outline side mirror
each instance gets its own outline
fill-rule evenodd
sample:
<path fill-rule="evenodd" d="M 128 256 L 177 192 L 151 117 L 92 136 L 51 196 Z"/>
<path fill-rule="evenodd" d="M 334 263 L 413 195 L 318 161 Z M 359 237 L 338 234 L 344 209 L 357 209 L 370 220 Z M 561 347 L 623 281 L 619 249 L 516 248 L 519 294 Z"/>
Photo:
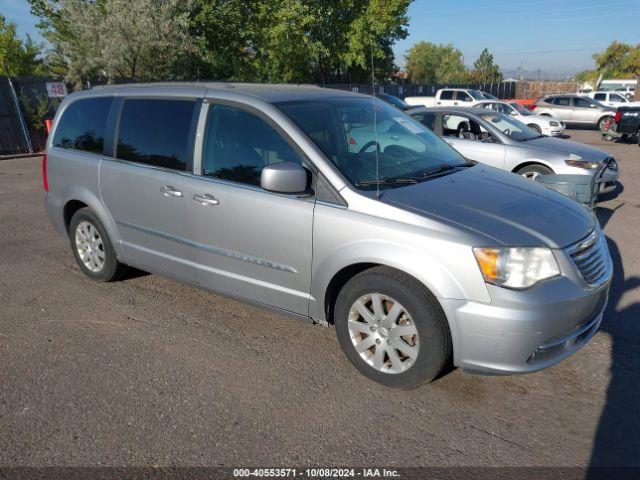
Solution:
<path fill-rule="evenodd" d="M 265 166 L 262 170 L 261 175 L 261 188 L 268 191 L 286 194 L 298 194 L 306 192 L 308 188 L 308 170 L 296 163 L 290 162 L 280 162 Z"/>
<path fill-rule="evenodd" d="M 518 112 L 514 110 L 511 110 L 510 115 L 515 116 L 519 115 L 518 114 Z"/>

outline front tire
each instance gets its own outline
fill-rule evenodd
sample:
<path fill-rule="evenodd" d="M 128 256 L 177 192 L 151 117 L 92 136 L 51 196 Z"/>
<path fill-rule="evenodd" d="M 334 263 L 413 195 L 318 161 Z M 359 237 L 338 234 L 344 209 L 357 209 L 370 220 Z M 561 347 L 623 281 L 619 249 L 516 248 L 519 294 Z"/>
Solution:
<path fill-rule="evenodd" d="M 363 375 L 383 385 L 402 388 L 414 388 L 437 377 L 448 363 L 452 353 L 451 337 L 446 318 L 436 299 L 417 281 L 404 273 L 384 267 L 375 267 L 356 275 L 343 288 L 337 298 L 335 310 L 335 324 L 338 339 L 346 356 Z"/>
<path fill-rule="evenodd" d="M 538 176 L 553 174 L 553 170 L 543 165 L 536 164 L 526 165 L 527 166 L 522 167 L 515 172 L 520 175 L 532 180 L 536 180 Z"/>
<path fill-rule="evenodd" d="M 83 273 L 94 280 L 102 282 L 108 282 L 118 279 L 126 269 L 125 265 L 119 262 L 115 251 L 104 227 L 96 215 L 88 208 L 82 208 L 75 213 L 70 222 L 69 233 L 72 250 L 78 264 Z"/>

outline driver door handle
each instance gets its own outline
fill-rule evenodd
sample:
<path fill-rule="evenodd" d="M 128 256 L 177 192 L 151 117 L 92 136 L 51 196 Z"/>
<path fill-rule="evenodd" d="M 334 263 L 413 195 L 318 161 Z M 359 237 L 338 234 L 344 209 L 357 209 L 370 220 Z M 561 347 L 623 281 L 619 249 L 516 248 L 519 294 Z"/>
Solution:
<path fill-rule="evenodd" d="M 194 194 L 193 197 L 193 201 L 200 204 L 200 205 L 207 206 L 212 206 L 219 205 L 220 202 L 213 196 L 209 194 L 204 194 L 200 195 L 198 194 Z"/>
<path fill-rule="evenodd" d="M 160 190 L 163 196 L 168 197 L 182 197 L 183 193 L 172 186 L 168 185 L 165 185 L 160 188 Z"/>

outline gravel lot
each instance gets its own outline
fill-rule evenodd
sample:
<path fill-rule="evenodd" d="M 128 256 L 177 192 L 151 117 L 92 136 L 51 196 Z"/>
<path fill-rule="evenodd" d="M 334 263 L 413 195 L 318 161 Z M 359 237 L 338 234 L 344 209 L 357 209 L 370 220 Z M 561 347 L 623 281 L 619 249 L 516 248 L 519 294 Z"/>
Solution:
<path fill-rule="evenodd" d="M 96 284 L 79 273 L 66 240 L 56 235 L 43 213 L 39 157 L 0 161 L 0 466 L 93 465 L 304 466 L 460 466 L 539 466 L 640 465 L 640 148 L 636 145 L 605 143 L 595 131 L 568 131 L 573 139 L 600 146 L 619 159 L 624 187 L 619 196 L 602 203 L 598 213 L 607 235 L 616 268 L 613 291 L 602 329 L 585 349 L 554 368 L 528 376 L 480 377 L 456 371 L 430 385 L 410 392 L 393 391 L 362 378 L 341 353 L 333 329 L 308 325 L 191 288 L 155 275 L 142 275 L 112 284 Z"/>

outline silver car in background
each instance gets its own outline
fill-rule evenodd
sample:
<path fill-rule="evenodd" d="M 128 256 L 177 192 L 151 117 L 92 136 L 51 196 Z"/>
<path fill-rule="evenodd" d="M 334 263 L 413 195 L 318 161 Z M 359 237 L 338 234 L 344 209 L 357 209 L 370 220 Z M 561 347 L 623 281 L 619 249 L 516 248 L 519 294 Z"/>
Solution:
<path fill-rule="evenodd" d="M 106 87 L 69 95 L 57 112 L 42 165 L 46 210 L 56 230 L 68 237 L 80 270 L 97 282 L 120 279 L 129 265 L 314 323 L 333 324 L 344 353 L 362 374 L 389 386 L 412 387 L 435 378 L 450 362 L 469 371 L 500 374 L 533 372 L 555 364 L 583 347 L 598 329 L 606 305 L 613 267 L 604 236 L 592 213 L 571 200 L 540 185 L 504 171 L 466 160 L 429 130 L 394 107 L 370 96 L 303 86 L 197 83 Z M 272 348 L 300 348 L 283 333 Z M 238 342 L 250 326 L 238 326 Z"/>
<path fill-rule="evenodd" d="M 416 108 L 406 113 L 432 130 L 446 142 L 467 158 L 534 179 L 539 175 L 560 174 L 594 175 L 604 160 L 612 157 L 607 152 L 581 143 L 545 136 L 531 129 L 516 119 L 493 110 L 473 108 Z M 617 162 L 613 160 L 603 177 L 604 182 L 601 188 L 601 194 L 615 189 L 619 174 Z"/>
<path fill-rule="evenodd" d="M 603 131 L 607 122 L 613 120 L 616 112 L 615 108 L 608 107 L 593 99 L 579 95 L 561 94 L 563 95 L 547 95 L 537 100 L 532 106 L 533 112 L 539 115 L 545 115 L 564 122 L 564 124 L 582 126 L 591 126 Z"/>
<path fill-rule="evenodd" d="M 539 133 L 548 136 L 559 136 L 564 132 L 565 126 L 563 122 L 543 115 L 536 115 L 527 108 L 517 103 L 495 100 L 497 101 L 485 101 L 477 103 L 473 108 L 479 108 L 497 111 L 506 115 L 509 115 Z"/>

